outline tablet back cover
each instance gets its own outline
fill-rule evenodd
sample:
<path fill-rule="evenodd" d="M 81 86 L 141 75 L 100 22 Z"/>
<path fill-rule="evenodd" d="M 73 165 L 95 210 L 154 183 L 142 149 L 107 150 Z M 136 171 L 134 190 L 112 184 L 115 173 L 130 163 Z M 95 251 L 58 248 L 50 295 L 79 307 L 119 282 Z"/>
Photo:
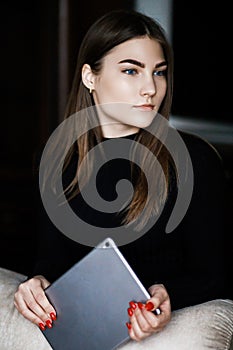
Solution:
<path fill-rule="evenodd" d="M 129 338 L 126 323 L 128 319 L 127 309 L 131 300 L 145 302 L 150 296 L 139 280 L 111 238 L 107 238 L 95 248 L 86 256 L 46 289 L 45 292 L 48 298 L 55 308 L 57 313 L 57 319 L 53 324 L 53 328 L 44 330 L 43 333 L 54 350 L 111 350 L 126 342 Z"/>

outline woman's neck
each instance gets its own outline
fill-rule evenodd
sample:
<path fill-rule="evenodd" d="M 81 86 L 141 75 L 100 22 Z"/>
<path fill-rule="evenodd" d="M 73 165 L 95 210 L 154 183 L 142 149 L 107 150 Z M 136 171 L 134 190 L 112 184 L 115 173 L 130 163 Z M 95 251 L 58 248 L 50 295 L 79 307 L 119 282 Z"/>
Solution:
<path fill-rule="evenodd" d="M 111 127 L 111 130 L 106 127 L 102 127 L 102 132 L 103 136 L 105 139 L 110 138 L 117 138 L 124 137 L 137 134 L 138 133 L 140 129 L 136 127 L 128 128 L 127 129 L 115 130 L 113 131 Z"/>

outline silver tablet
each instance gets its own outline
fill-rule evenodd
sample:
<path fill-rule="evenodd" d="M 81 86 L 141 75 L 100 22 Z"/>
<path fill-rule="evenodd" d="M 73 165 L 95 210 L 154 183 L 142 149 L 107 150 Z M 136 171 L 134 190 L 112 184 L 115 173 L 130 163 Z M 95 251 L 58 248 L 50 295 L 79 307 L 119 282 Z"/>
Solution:
<path fill-rule="evenodd" d="M 53 328 L 42 331 L 44 335 L 54 350 L 110 350 L 115 349 L 129 339 L 126 323 L 129 319 L 127 312 L 129 301 L 144 302 L 151 297 L 125 259 L 112 239 L 107 238 L 45 290 L 46 295 L 55 308 L 57 313 L 57 319 L 53 324 Z"/>

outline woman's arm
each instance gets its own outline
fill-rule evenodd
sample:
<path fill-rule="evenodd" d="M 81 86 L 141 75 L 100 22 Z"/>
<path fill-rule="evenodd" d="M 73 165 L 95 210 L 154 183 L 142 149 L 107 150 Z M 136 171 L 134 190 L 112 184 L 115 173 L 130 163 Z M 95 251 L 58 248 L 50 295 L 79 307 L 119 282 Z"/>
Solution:
<path fill-rule="evenodd" d="M 225 270 L 226 272 L 225 247 L 225 234 L 226 236 L 225 216 L 226 180 L 222 161 L 214 148 L 205 141 L 195 136 L 187 135 L 183 138 L 189 150 L 192 161 L 194 173 L 194 186 L 192 199 L 187 212 L 183 220 L 177 229 L 181 238 L 183 260 L 182 265 L 182 273 L 178 276 L 172 276 L 163 282 L 167 288 L 171 299 L 172 307 L 175 309 L 204 302 L 209 300 L 227 297 Z"/>

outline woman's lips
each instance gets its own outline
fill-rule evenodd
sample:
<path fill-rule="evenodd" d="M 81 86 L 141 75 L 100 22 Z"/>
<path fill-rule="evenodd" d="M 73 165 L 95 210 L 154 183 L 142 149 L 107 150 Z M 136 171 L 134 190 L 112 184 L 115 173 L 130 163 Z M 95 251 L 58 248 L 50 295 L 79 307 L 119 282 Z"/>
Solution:
<path fill-rule="evenodd" d="M 153 111 L 154 109 L 154 105 L 148 104 L 145 104 L 141 105 L 137 105 L 133 107 L 136 108 L 142 111 Z"/>

